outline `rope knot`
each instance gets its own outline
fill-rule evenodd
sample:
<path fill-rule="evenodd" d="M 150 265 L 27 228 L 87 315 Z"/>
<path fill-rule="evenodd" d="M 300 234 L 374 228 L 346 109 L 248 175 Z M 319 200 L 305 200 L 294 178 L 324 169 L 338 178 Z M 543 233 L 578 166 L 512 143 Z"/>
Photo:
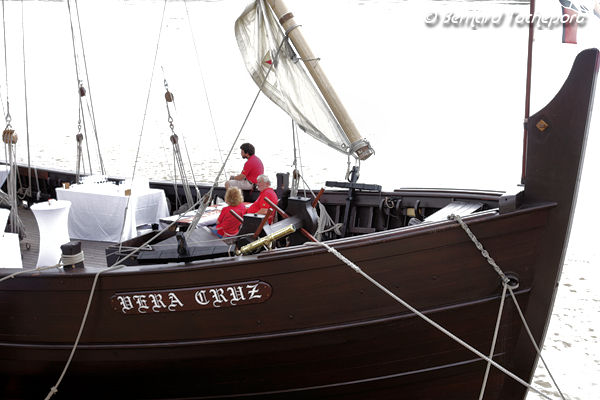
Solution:
<path fill-rule="evenodd" d="M 46 397 L 45 396 L 45 400 L 49 400 L 52 396 L 58 392 L 58 390 L 56 386 L 52 386 L 50 390 Z"/>

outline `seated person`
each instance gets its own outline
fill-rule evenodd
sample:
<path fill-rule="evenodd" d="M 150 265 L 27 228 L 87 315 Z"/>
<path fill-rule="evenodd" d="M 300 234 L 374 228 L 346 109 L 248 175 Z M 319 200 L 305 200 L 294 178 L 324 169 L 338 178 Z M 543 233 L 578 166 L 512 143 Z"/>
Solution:
<path fill-rule="evenodd" d="M 251 190 L 257 182 L 257 177 L 265 172 L 262 162 L 255 154 L 255 149 L 253 145 L 249 143 L 245 143 L 240 146 L 242 158 L 247 159 L 242 171 L 240 174 L 230 177 L 230 180 L 225 183 L 225 188 L 234 187 L 238 187 L 245 190 Z"/>
<path fill-rule="evenodd" d="M 223 208 L 217 220 L 216 228 L 213 232 L 220 237 L 229 237 L 237 235 L 241 224 L 241 222 L 230 213 L 230 209 L 236 212 L 239 216 L 243 216 L 246 212 L 246 208 L 243 202 L 243 198 L 241 190 L 236 187 L 230 187 L 226 192 L 225 197 L 225 201 L 228 205 L 227 207 Z"/>
<path fill-rule="evenodd" d="M 274 204 L 278 204 L 278 199 L 275 191 L 271 188 L 271 184 L 270 180 L 267 175 L 262 174 L 257 177 L 257 184 L 260 194 L 257 200 L 247 209 L 246 213 L 253 213 L 265 215 L 267 212 L 267 210 L 272 207 L 265 201 L 265 197 L 271 200 Z M 270 217 L 268 223 L 273 223 L 274 212 Z"/>

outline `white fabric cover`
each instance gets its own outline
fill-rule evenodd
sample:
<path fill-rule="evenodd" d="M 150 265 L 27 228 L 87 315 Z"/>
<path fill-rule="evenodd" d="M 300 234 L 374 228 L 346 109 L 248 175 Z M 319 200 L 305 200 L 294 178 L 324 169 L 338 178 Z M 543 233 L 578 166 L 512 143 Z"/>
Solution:
<path fill-rule="evenodd" d="M 14 233 L 8 233 L 4 232 L 11 211 L 0 207 L 0 268 L 22 268 L 22 264 L 20 248 L 18 234 Z"/>
<path fill-rule="evenodd" d="M 447 205 L 436 212 L 425 218 L 424 222 L 433 222 L 446 221 L 449 215 L 465 216 L 470 214 L 474 212 L 483 206 L 483 204 L 479 202 L 453 201 Z"/>
<path fill-rule="evenodd" d="M 139 187 L 134 187 L 130 196 L 126 196 L 124 185 L 115 185 L 111 183 L 104 183 L 100 184 L 91 184 L 73 185 L 68 189 L 56 188 L 57 199 L 72 201 L 72 208 L 69 216 L 68 227 L 70 237 L 74 239 L 90 240 L 110 242 L 120 242 L 137 236 L 136 227 L 145 224 L 158 223 L 159 219 L 169 215 L 165 194 L 162 190 Z"/>
<path fill-rule="evenodd" d="M 61 258 L 62 252 L 60 246 L 69 242 L 68 224 L 69 210 L 72 204 L 68 201 L 52 199 L 48 201 L 34 204 L 31 207 L 38 225 L 40 241 L 39 246 L 39 253 L 36 267 L 51 266 L 57 264 Z"/>
<path fill-rule="evenodd" d="M 198 222 L 197 226 L 205 226 L 212 225 L 216 224 L 219 216 L 223 208 L 227 206 L 226 202 L 221 204 L 206 207 L 206 208 Z M 176 220 L 181 224 L 186 223 L 191 223 L 194 218 L 196 214 L 193 210 L 184 214 L 180 214 L 167 217 L 160 219 L 160 229 L 164 229 L 168 227 L 172 222 Z"/>
<path fill-rule="evenodd" d="M 0 187 L 2 187 L 2 186 L 6 180 L 8 175 L 10 171 L 9 167 L 5 165 L 1 166 L 0 167 Z"/>
<path fill-rule="evenodd" d="M 0 235 L 0 268 L 22 268 L 22 263 L 20 247 L 19 242 L 19 238 L 17 233 L 6 233 L 2 232 Z"/>
<path fill-rule="evenodd" d="M 4 232 L 5 229 L 10 215 L 10 209 L 0 208 L 0 232 Z"/>
<path fill-rule="evenodd" d="M 348 155 L 350 147 L 350 142 L 310 76 L 287 41 L 282 47 L 276 60 L 280 45 L 285 35 L 269 5 L 262 0 L 258 0 L 249 6 L 235 22 L 235 33 L 238 44 L 247 69 L 257 85 L 262 88 L 263 93 L 290 115 L 295 122 L 306 132 L 315 138 L 341 152 Z M 269 73 L 270 67 L 269 60 L 273 62 L 273 67 Z"/>

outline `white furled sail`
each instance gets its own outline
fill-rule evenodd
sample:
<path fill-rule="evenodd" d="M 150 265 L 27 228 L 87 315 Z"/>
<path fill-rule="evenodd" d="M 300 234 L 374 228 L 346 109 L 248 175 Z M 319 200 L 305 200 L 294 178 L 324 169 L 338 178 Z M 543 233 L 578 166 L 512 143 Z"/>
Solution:
<path fill-rule="evenodd" d="M 284 41 L 285 33 L 268 4 L 263 0 L 257 0 L 246 8 L 235 24 L 235 34 L 244 62 L 254 81 L 261 89 L 264 94 L 291 116 L 301 129 L 318 140 L 345 154 L 351 154 L 351 143 L 323 97 L 287 40 Z"/>

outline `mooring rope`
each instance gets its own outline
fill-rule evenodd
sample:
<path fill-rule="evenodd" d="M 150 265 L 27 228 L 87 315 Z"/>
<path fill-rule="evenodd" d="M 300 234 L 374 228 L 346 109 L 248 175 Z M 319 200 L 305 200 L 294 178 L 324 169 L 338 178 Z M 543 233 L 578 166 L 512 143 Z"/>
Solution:
<path fill-rule="evenodd" d="M 116 270 L 125 266 L 123 262 L 134 255 L 178 222 L 178 221 L 185 214 L 181 214 L 177 219 L 172 222 L 162 230 L 158 232 L 141 245 L 136 248 L 123 258 L 118 260 L 116 263 L 106 269 L 101 270 L 95 274 L 93 282 L 78 333 L 67 361 L 56 383 L 50 390 L 45 399 L 49 399 L 58 392 L 58 387 L 62 381 L 71 363 L 81 338 L 82 333 L 86 323 L 97 283 L 100 274 Z M 1 278 L 0 282 L 11 279 L 23 274 L 29 274 L 55 268 L 59 268 L 68 265 L 72 265 L 83 261 L 83 253 L 78 253 L 80 254 L 63 256 L 61 262 L 51 266 L 39 267 L 31 269 L 19 271 Z M 186 212 L 193 210 L 201 200 L 198 200 L 198 202 L 190 207 Z"/>
<path fill-rule="evenodd" d="M 20 275 L 28 273 L 32 273 L 39 272 L 50 269 L 57 268 L 57 269 L 62 265 L 58 264 L 57 264 L 55 265 L 42 267 L 38 267 L 31 269 L 22 270 L 0 278 L 0 282 L 2 282 L 9 279 L 12 279 Z"/>
<path fill-rule="evenodd" d="M 553 400 L 518 376 L 508 370 L 489 357 L 485 355 L 431 319 L 386 288 L 366 273 L 359 267 L 340 253 L 339 251 L 323 242 L 307 242 L 306 245 L 316 245 L 324 247 L 330 253 L 335 256 L 374 285 L 396 301 L 405 307 L 410 311 L 441 332 L 445 335 L 453 340 L 485 361 L 489 363 L 524 386 L 535 392 L 547 400 Z"/>
<path fill-rule="evenodd" d="M 490 345 L 489 359 L 492 359 L 495 349 L 498 334 L 500 327 L 501 318 L 503 313 L 505 298 L 508 286 L 507 284 L 503 284 L 503 289 L 500 301 L 500 304 L 495 327 L 491 347 Z M 480 391 L 479 400 L 482 400 L 485 392 L 489 375 L 491 364 L 488 362 L 486 366 L 486 370 L 484 376 L 481 389 Z"/>
<path fill-rule="evenodd" d="M 98 279 L 100 274 L 118 269 L 125 266 L 121 264 L 117 264 L 104 270 L 100 270 L 95 274 L 93 282 L 88 299 L 88 300 L 81 324 L 75 342 L 65 366 L 62 371 L 55 385 L 51 387 L 50 391 L 45 398 L 45 400 L 49 400 L 52 396 L 58 392 L 58 387 L 62 381 L 71 363 L 79 343 L 91 306 L 94 294 Z"/>
<path fill-rule="evenodd" d="M 0 278 L 0 282 L 10 279 L 12 279 L 20 275 L 28 273 L 29 274 L 37 272 L 41 272 L 46 270 L 53 269 L 75 264 L 84 261 L 84 254 L 85 253 L 81 252 L 73 255 L 62 255 L 60 261 L 56 264 L 49 266 L 43 266 L 37 267 L 30 269 L 25 269 Z"/>
<path fill-rule="evenodd" d="M 85 261 L 84 252 L 80 251 L 81 252 L 71 255 L 62 254 L 61 257 L 60 264 L 63 266 L 73 265 L 76 264 L 81 263 Z"/>
<path fill-rule="evenodd" d="M 451 214 L 447 219 L 456 221 L 466 233 L 477 248 L 499 276 L 503 282 L 503 284 L 508 290 L 517 309 L 524 327 L 529 337 L 531 342 L 555 386 L 562 399 L 566 400 L 556 381 L 546 363 L 526 321 L 512 288 L 510 282 L 510 280 L 504 273 L 485 249 L 481 243 L 459 215 Z"/>
<path fill-rule="evenodd" d="M 529 337 L 531 342 L 535 349 L 551 379 L 554 385 L 562 399 L 565 400 L 565 398 L 549 368 L 541 354 L 541 351 L 534 338 L 526 321 L 522 311 L 518 302 L 517 301 L 513 291 L 509 287 L 509 292 L 518 311 L 519 315 Z"/>
<path fill-rule="evenodd" d="M 154 235 L 144 243 L 135 249 L 125 257 L 119 260 L 114 264 L 106 269 L 102 270 L 95 274 L 93 283 L 90 292 L 87 304 L 77 336 L 68 359 L 55 385 L 50 390 L 45 399 L 48 400 L 58 391 L 58 387 L 62 381 L 69 367 L 78 346 L 84 328 L 86 323 L 98 279 L 100 274 L 116 270 L 124 267 L 123 261 L 124 261 L 131 257 L 158 237 L 165 231 L 169 229 L 174 225 L 175 225 L 181 216 L 175 220 L 165 228 Z M 197 204 L 193 204 L 188 211 L 189 211 L 195 208 Z"/>

